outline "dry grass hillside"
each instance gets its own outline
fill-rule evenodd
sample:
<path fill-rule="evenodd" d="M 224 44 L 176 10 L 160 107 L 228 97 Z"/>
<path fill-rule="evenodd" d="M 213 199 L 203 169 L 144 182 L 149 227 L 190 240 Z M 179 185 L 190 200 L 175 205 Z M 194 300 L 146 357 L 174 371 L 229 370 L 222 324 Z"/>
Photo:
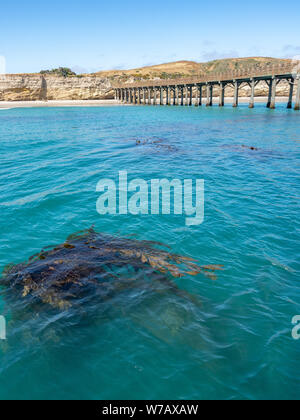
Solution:
<path fill-rule="evenodd" d="M 156 78 L 164 79 L 168 79 L 185 77 L 212 72 L 221 72 L 233 70 L 239 70 L 245 67 L 267 65 L 286 63 L 288 60 L 272 58 L 258 57 L 250 57 L 248 58 L 243 58 L 215 60 L 205 63 L 199 63 L 192 61 L 181 61 L 151 66 L 128 70 L 119 70 L 103 71 L 95 73 L 96 76 L 105 77 L 111 79 L 125 82 L 130 79 L 139 80 L 148 80 Z"/>

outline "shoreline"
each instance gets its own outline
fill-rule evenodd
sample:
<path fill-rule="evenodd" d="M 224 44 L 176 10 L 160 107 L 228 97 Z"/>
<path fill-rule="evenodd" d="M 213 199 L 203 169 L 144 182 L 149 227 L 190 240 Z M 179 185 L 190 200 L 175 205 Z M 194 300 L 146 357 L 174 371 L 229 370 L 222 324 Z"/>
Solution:
<path fill-rule="evenodd" d="M 117 106 L 133 106 L 133 104 L 129 104 L 121 103 L 120 101 L 107 99 L 108 100 L 61 100 L 39 101 L 0 101 L 0 110 L 8 109 L 21 108 L 27 108 L 50 107 L 94 107 Z M 255 97 L 255 103 L 267 103 L 268 97 Z M 288 97 L 277 97 L 276 100 L 277 103 L 283 103 L 288 102 Z M 248 104 L 251 99 L 247 97 L 239 98 L 239 103 L 244 104 Z M 225 104 L 229 104 L 233 102 L 233 97 L 225 97 Z M 213 104 L 218 104 L 219 100 L 219 97 L 213 97 Z M 203 98 L 203 104 L 205 105 L 207 99 Z"/>
<path fill-rule="evenodd" d="M 60 100 L 38 101 L 0 101 L 0 109 L 26 108 L 45 107 L 96 107 L 111 106 L 128 105 L 126 104 L 121 104 L 120 101 L 107 99 L 108 100 Z"/>

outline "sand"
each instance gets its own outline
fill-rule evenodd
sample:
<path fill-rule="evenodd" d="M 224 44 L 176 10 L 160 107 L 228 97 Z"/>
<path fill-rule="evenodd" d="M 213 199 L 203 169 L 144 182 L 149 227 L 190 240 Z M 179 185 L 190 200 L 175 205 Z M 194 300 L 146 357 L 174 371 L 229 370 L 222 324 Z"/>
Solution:
<path fill-rule="evenodd" d="M 119 101 L 113 100 L 52 100 L 50 101 L 14 101 L 10 102 L 6 101 L 0 101 L 0 109 L 24 108 L 43 107 L 80 107 L 84 106 L 89 107 L 114 106 L 120 105 Z"/>
<path fill-rule="evenodd" d="M 92 107 L 115 106 L 130 106 L 130 104 L 124 104 L 116 100 L 56 100 L 58 101 L 53 100 L 49 101 L 22 101 L 14 102 L 0 101 L 0 110 L 6 109 L 21 108 L 46 107 Z M 288 97 L 279 97 L 275 99 L 277 103 L 288 103 Z M 256 97 L 255 100 L 256 103 L 267 103 L 267 97 Z M 243 97 L 238 99 L 240 104 L 249 103 L 250 98 Z M 224 103 L 229 104 L 233 102 L 233 98 L 227 96 Z M 219 100 L 216 96 L 213 101 L 214 104 L 218 104 Z M 205 104 L 205 97 L 202 102 Z"/>

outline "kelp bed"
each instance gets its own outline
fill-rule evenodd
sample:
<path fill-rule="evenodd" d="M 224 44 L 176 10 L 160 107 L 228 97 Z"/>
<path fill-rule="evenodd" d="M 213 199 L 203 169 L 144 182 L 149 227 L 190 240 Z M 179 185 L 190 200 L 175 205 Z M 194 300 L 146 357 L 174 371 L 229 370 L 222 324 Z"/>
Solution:
<path fill-rule="evenodd" d="M 179 278 L 188 275 L 194 276 L 200 273 L 214 279 L 216 270 L 221 270 L 223 266 L 215 265 L 200 266 L 194 259 L 178 255 L 156 248 L 161 243 L 120 238 L 98 233 L 92 228 L 73 235 L 68 238 L 66 242 L 53 248 L 47 248 L 30 258 L 28 262 L 15 265 L 7 266 L 3 273 L 0 283 L 9 299 L 25 301 L 32 305 L 46 305 L 61 310 L 65 310 L 75 304 L 84 304 L 84 299 L 89 296 L 96 296 L 106 300 L 127 289 L 138 287 L 148 287 L 160 281 L 170 290 L 182 296 L 185 292 L 178 288 L 175 282 L 171 281 L 171 277 Z"/>

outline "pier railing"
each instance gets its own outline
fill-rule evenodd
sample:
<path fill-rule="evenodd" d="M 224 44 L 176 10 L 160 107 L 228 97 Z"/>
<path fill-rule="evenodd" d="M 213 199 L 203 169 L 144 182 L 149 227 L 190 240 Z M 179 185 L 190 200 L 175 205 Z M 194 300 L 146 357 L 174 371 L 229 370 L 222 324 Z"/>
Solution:
<path fill-rule="evenodd" d="M 227 81 L 238 79 L 247 79 L 264 77 L 281 76 L 296 73 L 300 73 L 300 62 L 291 61 L 289 62 L 280 64 L 272 65 L 244 67 L 244 68 L 238 70 L 225 72 L 211 72 L 204 74 L 199 74 L 187 78 L 142 80 L 137 82 L 130 83 L 116 84 L 112 87 L 117 89 L 122 88 L 132 88 L 155 87 L 165 86 L 184 85 L 188 85 Z"/>

